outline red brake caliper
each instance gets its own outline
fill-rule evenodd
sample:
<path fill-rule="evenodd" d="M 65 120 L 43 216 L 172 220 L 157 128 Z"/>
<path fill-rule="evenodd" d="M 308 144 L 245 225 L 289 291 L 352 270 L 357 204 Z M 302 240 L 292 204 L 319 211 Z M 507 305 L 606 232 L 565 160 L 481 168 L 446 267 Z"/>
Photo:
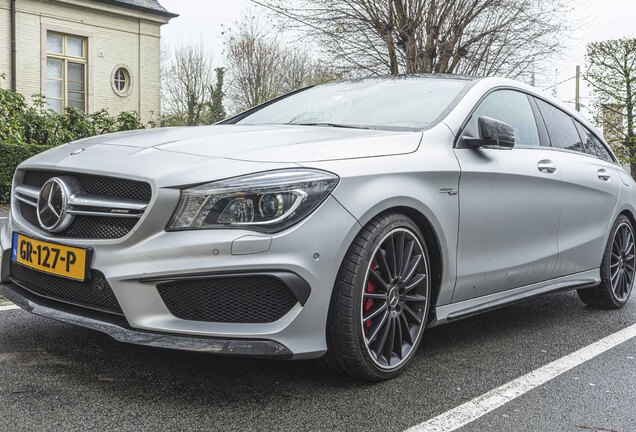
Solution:
<path fill-rule="evenodd" d="M 374 299 L 366 299 L 363 304 L 363 311 L 366 315 L 373 307 L 374 303 Z M 368 279 L 366 288 L 366 292 L 371 293 L 376 292 L 376 287 L 374 283 L 369 279 Z M 369 320 L 364 323 L 364 329 L 366 335 L 368 333 L 372 325 L 372 320 Z M 370 264 L 370 268 L 375 271 L 377 267 L 375 263 L 373 259 Z"/>

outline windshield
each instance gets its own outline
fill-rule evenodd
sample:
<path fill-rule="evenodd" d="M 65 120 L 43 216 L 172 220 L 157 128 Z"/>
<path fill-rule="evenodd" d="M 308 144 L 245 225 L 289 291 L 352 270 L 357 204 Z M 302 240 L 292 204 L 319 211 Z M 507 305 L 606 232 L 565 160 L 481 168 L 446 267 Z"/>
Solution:
<path fill-rule="evenodd" d="M 299 125 L 308 125 L 396 130 L 419 130 L 431 125 L 452 103 L 470 81 L 457 79 L 437 78 L 398 77 L 393 79 L 383 78 L 336 82 L 310 88 L 277 101 L 239 120 L 236 124 L 251 125 L 276 124 Z"/>

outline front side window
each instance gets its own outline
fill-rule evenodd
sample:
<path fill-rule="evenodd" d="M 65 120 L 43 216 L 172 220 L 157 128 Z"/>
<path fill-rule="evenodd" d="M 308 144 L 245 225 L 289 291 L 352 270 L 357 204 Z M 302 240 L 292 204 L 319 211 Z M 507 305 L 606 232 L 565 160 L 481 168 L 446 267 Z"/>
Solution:
<path fill-rule="evenodd" d="M 550 104 L 539 99 L 536 99 L 536 101 L 546 126 L 552 147 L 559 148 L 582 153 L 586 153 L 585 146 L 578 132 L 573 119 L 569 115 Z"/>
<path fill-rule="evenodd" d="M 574 122 L 578 130 L 581 137 L 585 144 L 586 153 L 608 162 L 613 162 L 613 159 L 610 153 L 594 134 L 588 129 L 577 121 Z"/>
<path fill-rule="evenodd" d="M 53 32 L 47 32 L 46 90 L 45 95 L 49 108 L 60 113 L 67 107 L 72 107 L 86 113 L 86 78 L 87 56 L 87 38 Z"/>
<path fill-rule="evenodd" d="M 350 127 L 391 130 L 418 130 L 432 126 L 446 110 L 450 108 L 470 81 L 459 79 L 429 78 L 373 78 L 338 82 L 317 86 L 286 97 L 260 109 L 239 120 L 236 124 L 251 125 L 274 124 L 297 125 L 336 125 Z"/>
<path fill-rule="evenodd" d="M 484 99 L 473 113 L 464 131 L 464 136 L 479 137 L 478 121 L 480 116 L 489 117 L 506 123 L 513 127 L 515 134 L 515 145 L 520 146 L 540 146 L 540 141 L 536 121 L 529 101 L 527 95 L 516 91 L 508 90 L 499 90 L 490 94 Z"/>

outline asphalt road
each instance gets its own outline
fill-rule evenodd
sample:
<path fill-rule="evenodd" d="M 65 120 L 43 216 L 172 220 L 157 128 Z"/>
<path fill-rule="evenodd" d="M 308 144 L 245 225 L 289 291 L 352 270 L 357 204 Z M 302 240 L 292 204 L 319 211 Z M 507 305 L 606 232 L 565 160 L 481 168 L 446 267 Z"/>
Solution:
<path fill-rule="evenodd" d="M 332 430 L 399 431 L 437 415 L 547 363 L 636 322 L 636 301 L 620 311 L 606 312 L 586 309 L 573 293 L 552 295 L 428 331 L 412 366 L 398 379 L 375 385 L 363 384 L 323 371 L 314 361 L 286 362 L 226 358 L 169 351 L 119 344 L 105 335 L 36 317 L 20 310 L 0 312 L 0 430 L 12 431 L 159 430 Z M 462 429 L 466 431 L 581 431 L 599 428 L 620 431 L 636 431 L 636 359 L 636 341 L 629 341 L 517 399 Z"/>
<path fill-rule="evenodd" d="M 0 431 L 76 431 L 99 430 L 136 431 L 244 431 L 259 430 L 400 431 L 433 417 L 636 322 L 636 298 L 621 311 L 599 311 L 586 308 L 574 293 L 555 294 L 427 331 L 419 351 L 410 368 L 396 380 L 374 385 L 359 383 L 323 370 L 313 361 L 290 362 L 237 359 L 155 349 L 121 344 L 102 334 L 34 316 L 20 310 L 0 310 Z M 577 367 L 465 426 L 461 431 L 636 431 L 636 339 L 632 339 Z"/>

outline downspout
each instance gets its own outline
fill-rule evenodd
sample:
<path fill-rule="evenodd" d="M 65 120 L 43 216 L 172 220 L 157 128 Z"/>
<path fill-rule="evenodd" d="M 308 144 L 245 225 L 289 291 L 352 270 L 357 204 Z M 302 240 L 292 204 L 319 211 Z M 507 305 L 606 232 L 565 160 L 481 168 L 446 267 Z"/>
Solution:
<path fill-rule="evenodd" d="M 11 88 L 13 91 L 17 91 L 17 59 L 16 26 L 16 0 L 11 0 L 10 7 L 11 33 Z"/>

